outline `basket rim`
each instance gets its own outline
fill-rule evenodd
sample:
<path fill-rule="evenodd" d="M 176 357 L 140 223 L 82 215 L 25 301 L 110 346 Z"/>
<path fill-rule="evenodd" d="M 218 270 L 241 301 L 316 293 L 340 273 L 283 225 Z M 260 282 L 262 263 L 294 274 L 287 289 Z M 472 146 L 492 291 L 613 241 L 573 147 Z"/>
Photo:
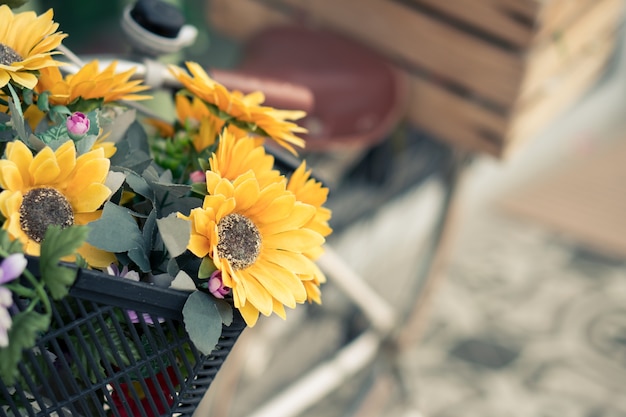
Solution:
<path fill-rule="evenodd" d="M 77 277 L 69 292 L 70 296 L 84 300 L 149 314 L 164 318 L 176 320 L 182 320 L 183 316 L 182 311 L 190 292 L 176 289 L 160 287 L 154 284 L 110 275 L 100 271 L 82 268 L 70 263 L 61 263 L 66 267 L 77 270 Z M 29 270 L 36 275 L 39 275 L 39 257 L 27 256 Z"/>

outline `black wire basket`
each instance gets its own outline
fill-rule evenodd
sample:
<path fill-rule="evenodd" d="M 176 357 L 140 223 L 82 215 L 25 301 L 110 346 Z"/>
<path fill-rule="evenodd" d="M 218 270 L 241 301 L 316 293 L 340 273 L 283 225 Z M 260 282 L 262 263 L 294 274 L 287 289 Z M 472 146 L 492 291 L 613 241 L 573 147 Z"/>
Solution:
<path fill-rule="evenodd" d="M 120 417 L 191 416 L 245 327 L 245 322 L 235 309 L 232 325 L 224 327 L 219 343 L 210 355 L 203 355 L 194 346 L 184 328 L 182 312 L 188 293 L 171 289 L 160 288 L 150 284 L 81 269 L 68 296 L 53 305 L 53 314 L 51 328 L 39 338 L 35 347 L 23 352 L 23 359 L 19 365 L 20 376 L 15 384 L 9 386 L 0 380 L 0 416 Z M 29 307 L 17 298 L 15 305 L 20 311 Z"/>

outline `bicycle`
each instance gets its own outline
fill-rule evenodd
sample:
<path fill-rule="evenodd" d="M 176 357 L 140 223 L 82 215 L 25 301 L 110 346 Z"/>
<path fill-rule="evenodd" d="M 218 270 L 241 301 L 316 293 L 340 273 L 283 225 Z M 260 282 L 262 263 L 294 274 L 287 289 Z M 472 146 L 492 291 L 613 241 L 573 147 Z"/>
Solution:
<path fill-rule="evenodd" d="M 436 166 L 430 166 L 418 175 L 422 180 L 433 176 L 442 175 L 443 193 L 429 243 L 420 255 L 423 259 L 413 286 L 408 292 L 407 302 L 418 300 L 412 311 L 394 308 L 349 267 L 329 246 L 325 256 L 320 259 L 320 267 L 325 270 L 331 282 L 354 307 L 341 311 L 341 316 L 331 318 L 338 323 L 348 323 L 350 334 L 338 344 L 344 346 L 336 352 L 333 360 L 323 363 L 299 382 L 290 384 L 277 398 L 258 409 L 252 415 L 256 417 L 295 416 L 304 411 L 378 358 L 383 357 L 389 360 L 391 371 L 399 380 L 403 380 L 401 367 L 394 361 L 400 357 L 400 351 L 416 339 L 428 293 L 435 283 L 431 270 L 436 264 L 449 222 L 453 200 L 462 168 L 466 160 L 465 155 L 452 152 L 444 152 L 436 161 Z M 135 48 L 144 55 L 143 61 L 115 59 L 120 62 L 117 70 L 122 71 L 131 66 L 137 70 L 135 75 L 154 88 L 167 90 L 178 86 L 165 67 L 153 58 L 161 53 L 169 53 L 189 43 L 193 36 L 188 27 L 174 43 L 155 39 L 140 30 L 133 39 Z M 269 102 L 280 102 L 292 104 L 296 108 L 310 108 L 313 98 L 307 89 L 278 81 L 256 79 L 238 73 L 214 72 L 218 81 L 222 80 L 228 86 L 246 91 L 259 89 L 265 92 Z M 297 325 L 311 325 L 315 321 L 312 317 L 320 312 L 311 307 L 308 315 L 302 316 L 300 321 L 294 320 L 284 328 L 285 332 Z M 295 163 L 279 152 L 270 148 L 284 169 L 292 169 Z M 83 64 L 82 60 L 66 49 L 64 53 L 74 64 L 74 69 Z M 126 12 L 123 26 L 130 34 L 138 29 L 129 19 Z M 364 397 L 373 381 L 370 376 L 356 397 Z M 140 111 L 154 117 L 159 116 L 145 107 L 128 103 Z M 416 410 L 409 394 L 403 398 L 412 411 Z M 389 186 L 390 191 L 397 193 L 407 188 L 406 183 L 399 190 Z M 372 211 L 378 205 L 373 204 Z"/>

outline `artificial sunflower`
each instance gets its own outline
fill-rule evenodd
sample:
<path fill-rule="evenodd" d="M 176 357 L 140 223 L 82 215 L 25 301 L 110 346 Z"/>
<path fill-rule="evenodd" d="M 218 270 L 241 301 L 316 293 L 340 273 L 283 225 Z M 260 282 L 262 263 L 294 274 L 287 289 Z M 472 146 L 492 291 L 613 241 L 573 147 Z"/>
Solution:
<path fill-rule="evenodd" d="M 149 87 L 141 84 L 142 80 L 129 80 L 136 70 L 132 68 L 120 73 L 116 73 L 117 61 L 114 61 L 101 71 L 97 59 L 83 66 L 74 74 L 63 76 L 58 68 L 54 67 L 42 69 L 36 89 L 37 93 L 49 92 L 49 103 L 56 105 L 69 105 L 80 98 L 84 100 L 101 99 L 106 103 L 122 100 L 141 100 L 150 99 L 149 95 L 135 94 L 149 89 Z"/>
<path fill-rule="evenodd" d="M 6 220 L 3 225 L 12 239 L 18 239 L 22 244 L 25 253 L 35 256 L 40 255 L 40 244 L 48 227 L 52 225 L 68 227 L 74 224 L 83 225 L 95 220 L 102 216 L 100 208 L 112 192 L 104 183 L 109 171 L 110 161 L 105 157 L 103 148 L 93 150 L 82 155 L 77 158 L 74 144 L 71 140 L 63 144 L 55 151 L 48 147 L 44 148 L 34 156 L 29 148 L 21 140 L 7 143 L 4 159 L 0 160 L 0 186 L 3 190 L 0 194 L 0 211 Z M 114 256 L 85 243 L 78 251 L 92 267 L 105 267 L 115 260 Z"/>
<path fill-rule="evenodd" d="M 191 237 L 187 248 L 198 257 L 210 257 L 222 276 L 223 284 L 232 289 L 235 308 L 239 309 L 248 326 L 254 326 L 260 313 L 267 316 L 273 312 L 285 319 L 285 306 L 292 308 L 307 300 L 307 292 L 299 275 L 314 275 L 315 264 L 303 254 L 324 243 L 324 239 L 319 233 L 304 227 L 315 214 L 315 207 L 296 201 L 294 194 L 286 190 L 285 182 L 275 182 L 261 188 L 254 171 L 250 170 L 231 181 L 212 171 L 207 171 L 207 189 L 209 193 L 204 199 L 202 208 L 193 209 L 187 218 L 191 223 Z"/>
<path fill-rule="evenodd" d="M 297 200 L 312 205 L 316 208 L 316 214 L 308 226 L 324 236 L 330 235 L 332 230 L 329 226 L 329 221 L 331 217 L 331 210 L 323 206 L 326 202 L 328 197 L 329 189 L 323 186 L 323 184 L 311 177 L 312 170 L 307 170 L 305 161 L 303 161 L 297 169 L 292 174 L 288 182 L 287 189 L 295 194 Z"/>
<path fill-rule="evenodd" d="M 265 149 L 262 145 L 262 140 L 247 136 L 238 136 L 231 131 L 225 131 L 220 136 L 218 150 L 213 154 L 209 160 L 211 170 L 217 173 L 222 177 L 230 180 L 234 180 L 241 175 L 250 170 L 254 171 L 256 177 L 262 187 L 271 183 L 283 181 L 284 179 L 280 172 L 274 169 L 274 157 L 265 153 Z"/>
<path fill-rule="evenodd" d="M 52 20 L 53 14 L 52 8 L 40 16 L 31 11 L 14 14 L 7 5 L 0 5 L 0 61 L 0 88 L 4 87 L 11 81 L 28 89 L 33 89 L 38 81 L 35 71 L 58 66 L 63 64 L 52 58 L 53 50 L 58 47 L 66 35 L 57 31 L 59 25 Z"/>
<path fill-rule="evenodd" d="M 281 111 L 268 107 L 262 106 L 264 95 L 258 92 L 245 95 L 237 91 L 231 92 L 222 85 L 209 77 L 199 64 L 187 61 L 187 66 L 193 77 L 180 67 L 170 66 L 171 73 L 192 93 L 210 106 L 214 107 L 215 111 L 219 117 L 227 117 L 229 122 L 240 128 L 249 130 L 253 133 L 259 133 L 267 136 L 295 154 L 296 152 L 293 146 L 304 147 L 304 140 L 296 136 L 295 133 L 305 133 L 306 129 L 292 122 L 304 117 L 305 113 L 301 111 Z"/>
<path fill-rule="evenodd" d="M 313 230 L 325 237 L 331 234 L 332 230 L 329 225 L 329 221 L 331 217 L 331 211 L 327 208 L 323 206 L 327 200 L 329 190 L 320 182 L 311 177 L 311 170 L 306 170 L 306 163 L 303 161 L 299 167 L 295 170 L 288 181 L 287 190 L 293 192 L 297 200 L 315 207 L 316 212 L 310 222 L 304 226 Z M 300 275 L 306 288 L 308 300 L 321 304 L 321 298 L 320 285 L 326 281 L 324 274 L 316 268 L 313 275 Z M 304 255 L 313 260 L 317 259 L 323 253 L 323 248 L 320 245 Z"/>

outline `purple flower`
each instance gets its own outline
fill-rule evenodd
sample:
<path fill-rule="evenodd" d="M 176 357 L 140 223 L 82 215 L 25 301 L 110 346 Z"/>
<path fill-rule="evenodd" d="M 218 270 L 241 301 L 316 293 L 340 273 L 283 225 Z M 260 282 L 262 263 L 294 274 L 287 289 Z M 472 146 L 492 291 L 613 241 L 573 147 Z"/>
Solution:
<path fill-rule="evenodd" d="M 13 280 L 20 276 L 23 272 L 27 265 L 27 260 L 22 253 L 16 253 L 10 255 L 4 259 L 0 265 L 0 284 L 4 284 Z"/>
<path fill-rule="evenodd" d="M 107 273 L 110 275 L 126 278 L 135 281 L 139 281 L 139 276 L 138 272 L 129 270 L 128 266 L 124 266 L 120 272 L 118 265 L 112 264 L 107 267 Z"/>
<path fill-rule="evenodd" d="M 124 266 L 120 272 L 118 265 L 112 264 L 106 268 L 107 272 L 110 275 L 121 277 L 135 281 L 139 281 L 140 278 L 138 272 L 129 270 L 128 266 Z M 133 310 L 126 310 L 127 313 L 132 323 L 139 323 L 140 321 L 139 316 L 137 312 Z M 149 313 L 143 313 L 142 315 L 145 322 L 152 325 L 155 323 Z M 158 318 L 159 322 L 165 321 L 163 318 Z"/>
<path fill-rule="evenodd" d="M 223 284 L 222 277 L 222 271 L 218 270 L 213 272 L 208 282 L 208 288 L 212 295 L 219 299 L 223 299 L 225 295 L 229 294 L 231 289 Z"/>
<path fill-rule="evenodd" d="M 11 316 L 8 310 L 13 304 L 13 296 L 10 290 L 0 285 L 0 347 L 4 347 L 8 346 L 8 331 L 12 325 L 12 321 Z M 0 284 L 5 284 L 18 278 L 23 272 L 27 265 L 27 261 L 24 255 L 20 253 L 16 253 L 5 258 L 0 265 Z"/>
<path fill-rule="evenodd" d="M 67 130 L 69 135 L 71 139 L 75 140 L 79 140 L 89 131 L 90 125 L 90 120 L 84 113 L 80 112 L 76 112 L 67 117 L 66 124 Z"/>

